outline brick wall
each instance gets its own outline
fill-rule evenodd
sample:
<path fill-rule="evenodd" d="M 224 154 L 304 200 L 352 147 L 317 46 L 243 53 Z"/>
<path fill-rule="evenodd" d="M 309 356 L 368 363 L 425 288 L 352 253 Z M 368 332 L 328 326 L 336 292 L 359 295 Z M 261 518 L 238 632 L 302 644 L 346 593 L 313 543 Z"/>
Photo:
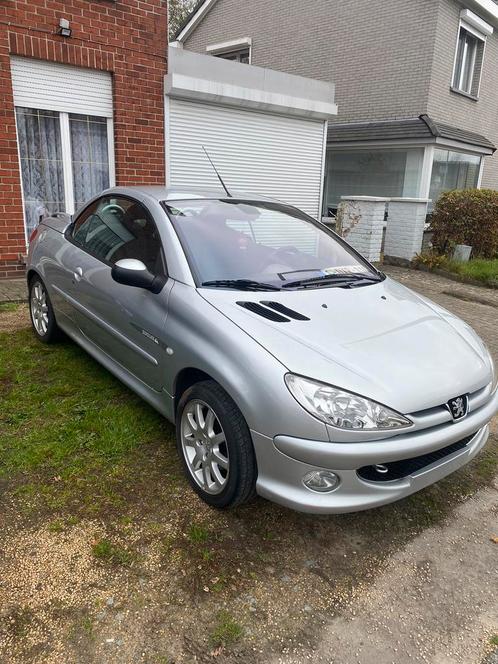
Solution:
<path fill-rule="evenodd" d="M 342 236 L 359 252 L 368 260 L 374 262 L 380 261 L 386 203 L 390 199 L 365 196 L 344 197 L 340 203 L 338 216 L 340 220 Z"/>
<path fill-rule="evenodd" d="M 433 0 L 383 0 L 377 3 L 370 0 L 314 0 L 308 3 L 300 0 L 254 0 L 245 3 L 240 0 L 218 0 L 207 16 L 185 42 L 185 49 L 205 53 L 207 45 L 243 37 L 252 37 L 252 64 L 336 83 L 336 101 L 339 107 L 338 122 L 414 117 L 426 111 L 438 4 Z"/>
<path fill-rule="evenodd" d="M 112 72 L 113 80 L 114 128 L 116 183 L 120 185 L 137 184 L 165 184 L 163 78 L 166 72 L 167 34 L 166 0 L 2 0 L 0 6 L 0 278 L 22 275 L 24 269 L 19 257 L 26 252 L 20 178 L 10 68 L 10 55 L 17 55 Z M 55 35 L 60 18 L 69 19 L 73 35 L 66 39 Z"/>
<path fill-rule="evenodd" d="M 388 215 L 384 248 L 384 255 L 389 257 L 400 258 L 411 261 L 422 248 L 424 229 L 427 213 L 427 201 L 406 199 L 391 199 L 388 206 Z"/>
<path fill-rule="evenodd" d="M 433 118 L 464 129 L 481 133 L 498 146 L 498 28 L 487 38 L 483 62 L 479 99 L 475 101 L 450 90 L 460 15 L 463 5 L 453 0 L 440 0 L 438 14 L 433 67 L 431 76 L 428 112 Z M 485 157 L 482 186 L 498 189 L 498 157 L 497 153 L 492 157 Z"/>
<path fill-rule="evenodd" d="M 236 0 L 218 0 L 206 17 L 185 42 L 185 48 L 204 53 L 207 45 L 243 37 L 252 37 L 252 63 L 305 76 L 332 81 L 336 84 L 337 122 L 415 117 L 425 112 L 440 121 L 482 134 L 498 145 L 498 29 L 487 39 L 479 100 L 475 101 L 450 91 L 460 12 L 464 5 L 456 0 L 383 0 L 379 3 L 368 0 L 315 0 L 311 3 L 295 0 L 253 0 L 247 3 Z M 498 154 L 485 159 L 482 186 L 498 189 Z"/>

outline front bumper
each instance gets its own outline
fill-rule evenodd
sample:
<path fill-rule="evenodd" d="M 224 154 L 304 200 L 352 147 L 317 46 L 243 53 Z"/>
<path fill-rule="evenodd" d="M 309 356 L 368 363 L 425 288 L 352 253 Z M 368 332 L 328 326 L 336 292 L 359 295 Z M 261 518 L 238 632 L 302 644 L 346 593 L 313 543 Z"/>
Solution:
<path fill-rule="evenodd" d="M 251 431 L 257 458 L 258 466 L 257 491 L 261 496 L 296 510 L 311 513 L 337 513 L 358 511 L 380 506 L 403 498 L 438 481 L 468 463 L 485 446 L 489 433 L 489 422 L 498 409 L 498 391 L 484 406 L 461 421 L 416 432 L 409 440 L 406 436 L 368 442 L 342 443 L 314 441 L 278 435 L 273 439 Z M 444 448 L 472 435 L 464 447 L 399 479 L 386 482 L 375 482 L 362 479 L 356 471 L 365 466 L 412 458 Z M 333 470 L 340 478 L 340 485 L 331 493 L 318 493 L 307 488 L 303 483 L 303 477 L 307 472 L 320 469 Z"/>

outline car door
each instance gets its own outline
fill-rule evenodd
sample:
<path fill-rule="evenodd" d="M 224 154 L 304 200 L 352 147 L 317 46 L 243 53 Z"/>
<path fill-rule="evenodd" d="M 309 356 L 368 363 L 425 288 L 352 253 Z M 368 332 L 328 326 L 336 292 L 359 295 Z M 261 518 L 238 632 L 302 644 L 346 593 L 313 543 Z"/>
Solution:
<path fill-rule="evenodd" d="M 116 195 L 103 197 L 85 214 L 77 219 L 71 231 L 70 241 L 79 249 L 76 262 L 73 266 L 73 287 L 72 296 L 75 302 L 77 323 L 82 333 L 96 346 L 146 385 L 157 391 L 163 388 L 165 381 L 166 347 L 162 341 L 167 318 L 169 294 L 173 281 L 168 279 L 160 293 L 155 294 L 147 290 L 117 283 L 113 279 L 111 273 L 112 266 L 119 260 L 125 258 L 134 258 L 143 262 L 149 270 L 158 276 L 167 276 L 163 249 L 155 221 L 142 203 L 132 198 Z"/>

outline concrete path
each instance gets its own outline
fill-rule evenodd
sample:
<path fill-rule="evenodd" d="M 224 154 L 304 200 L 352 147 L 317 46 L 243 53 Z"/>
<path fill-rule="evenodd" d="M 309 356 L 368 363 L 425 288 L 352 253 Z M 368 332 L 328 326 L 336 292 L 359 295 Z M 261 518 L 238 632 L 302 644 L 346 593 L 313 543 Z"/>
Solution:
<path fill-rule="evenodd" d="M 272 660 L 272 664 L 300 664 L 304 661 L 332 664 L 425 664 L 479 664 L 490 647 L 488 635 L 498 633 L 498 545 L 491 540 L 498 535 L 498 483 L 479 493 L 458 508 L 450 520 L 442 527 L 430 528 L 389 559 L 385 569 L 372 584 L 356 588 L 355 598 L 348 606 L 344 615 L 333 620 L 324 629 L 319 643 L 313 653 Z"/>
<path fill-rule="evenodd" d="M 27 291 L 25 279 L 13 279 L 11 280 L 0 280 L 0 303 L 27 301 Z"/>

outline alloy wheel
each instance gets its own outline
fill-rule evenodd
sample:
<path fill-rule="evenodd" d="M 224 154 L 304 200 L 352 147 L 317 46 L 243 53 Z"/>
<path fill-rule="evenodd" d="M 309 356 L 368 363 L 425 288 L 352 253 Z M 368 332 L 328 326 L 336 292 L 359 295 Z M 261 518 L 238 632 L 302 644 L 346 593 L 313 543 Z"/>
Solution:
<path fill-rule="evenodd" d="M 183 454 L 190 473 L 201 489 L 210 494 L 218 494 L 222 492 L 228 480 L 229 470 L 229 454 L 224 431 L 214 410 L 204 401 L 195 399 L 188 402 L 183 411 L 181 421 L 181 441 Z"/>
<path fill-rule="evenodd" d="M 41 336 L 45 336 L 47 333 L 49 322 L 49 311 L 46 292 L 44 287 L 40 282 L 36 282 L 31 292 L 30 309 L 32 321 L 36 331 Z"/>

